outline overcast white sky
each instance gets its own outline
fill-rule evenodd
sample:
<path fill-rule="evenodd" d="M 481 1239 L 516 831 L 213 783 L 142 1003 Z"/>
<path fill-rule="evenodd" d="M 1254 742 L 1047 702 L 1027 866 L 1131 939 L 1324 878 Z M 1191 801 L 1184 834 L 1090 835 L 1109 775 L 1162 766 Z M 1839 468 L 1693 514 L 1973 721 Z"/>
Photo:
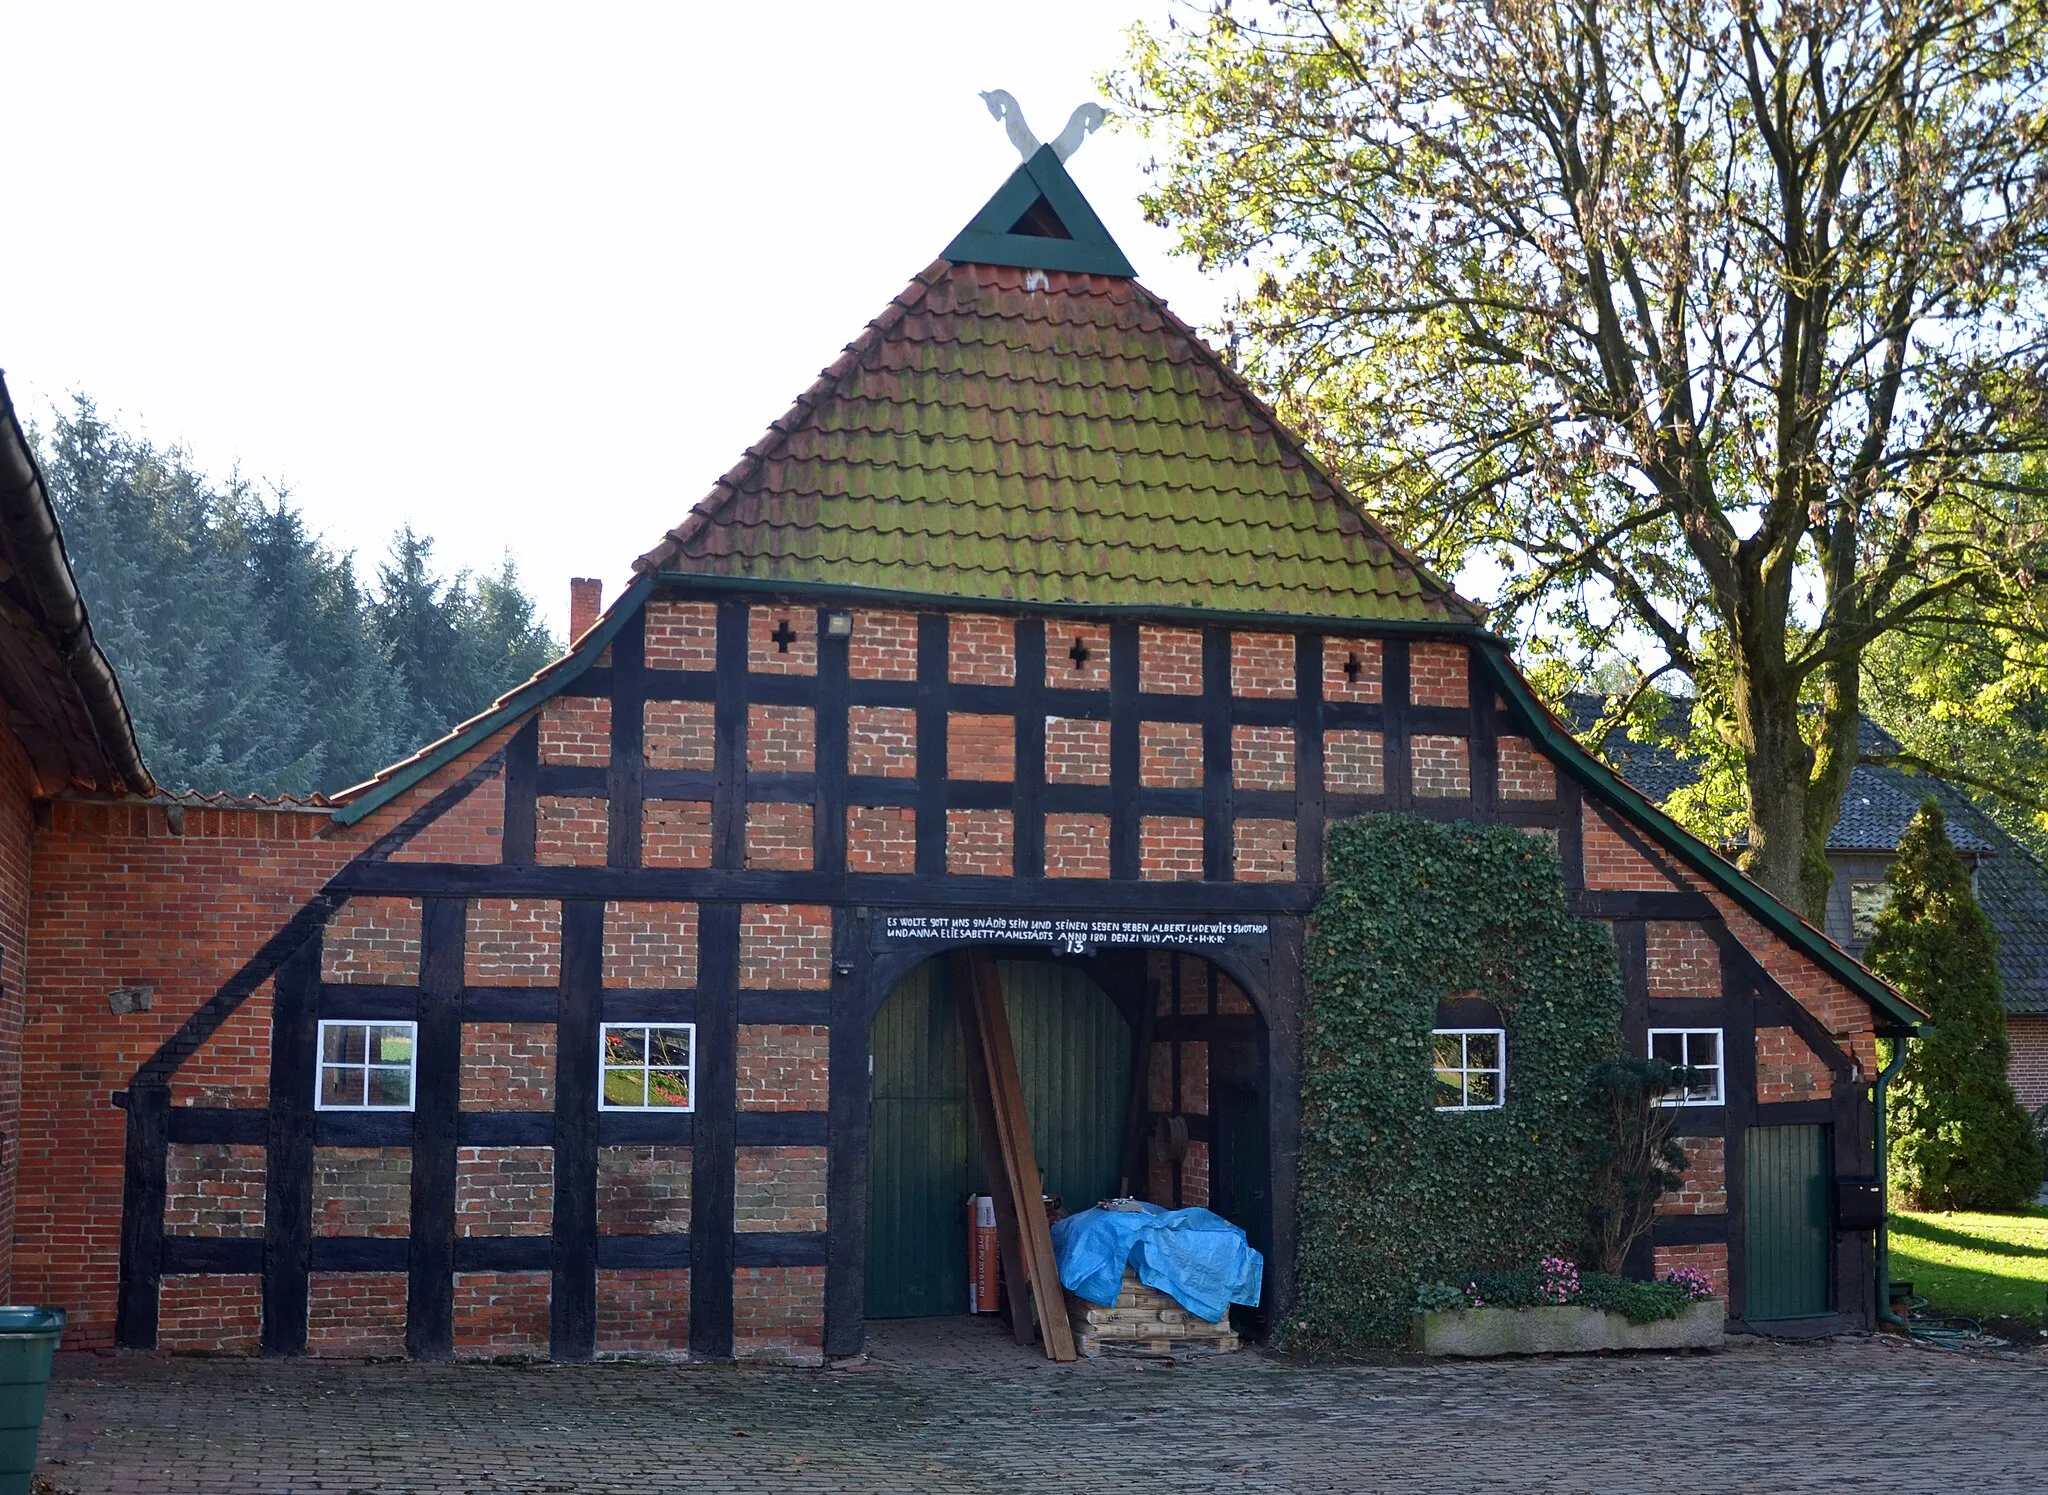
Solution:
<path fill-rule="evenodd" d="M 77 390 L 157 441 L 186 444 L 203 467 L 282 482 L 328 541 L 373 562 L 403 521 L 433 535 L 444 566 L 491 567 L 508 549 L 559 634 L 571 575 L 602 576 L 613 596 L 631 566 L 999 187 L 1017 159 L 977 91 L 1007 87 L 1047 139 L 1119 56 L 1133 19 L 1162 20 L 1169 0 L 740 5 L 568 4 L 128 5 L 0 0 L 0 137 L 9 143 L 0 251 L 0 367 L 31 420 Z M 1072 161 L 1071 172 L 1149 285 L 1197 323 L 1214 319 L 1226 296 L 1140 219 L 1142 142 L 1103 130 Z"/>

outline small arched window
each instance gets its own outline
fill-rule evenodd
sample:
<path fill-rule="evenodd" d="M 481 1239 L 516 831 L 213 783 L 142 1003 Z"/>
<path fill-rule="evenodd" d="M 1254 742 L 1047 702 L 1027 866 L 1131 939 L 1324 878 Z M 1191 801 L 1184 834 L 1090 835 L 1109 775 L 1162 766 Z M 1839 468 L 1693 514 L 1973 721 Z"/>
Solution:
<path fill-rule="evenodd" d="M 1505 1024 L 1497 1007 L 1485 999 L 1471 994 L 1443 999 L 1438 1005 L 1433 1032 L 1433 1105 L 1437 1111 L 1467 1111 L 1496 1109 L 1504 1107 L 1507 1069 Z"/>

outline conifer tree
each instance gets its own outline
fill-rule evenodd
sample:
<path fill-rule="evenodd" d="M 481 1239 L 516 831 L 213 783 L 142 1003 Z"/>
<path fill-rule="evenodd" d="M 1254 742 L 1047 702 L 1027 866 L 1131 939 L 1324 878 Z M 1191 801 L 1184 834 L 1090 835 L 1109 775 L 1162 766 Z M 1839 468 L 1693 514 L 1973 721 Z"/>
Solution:
<path fill-rule="evenodd" d="M 1972 893 L 1969 869 L 1948 838 L 1939 803 L 1929 798 L 1907 828 L 1888 876 L 1891 903 L 1880 917 L 1867 956 L 1873 968 L 1930 1016 L 1922 1037 L 1915 1041 L 1889 1095 L 1891 1184 L 1902 1203 L 1922 1209 L 2015 1209 L 2033 1200 L 2043 1178 L 2043 1153 L 2007 1076 L 2010 1055 L 1996 959 L 1996 935 Z"/>

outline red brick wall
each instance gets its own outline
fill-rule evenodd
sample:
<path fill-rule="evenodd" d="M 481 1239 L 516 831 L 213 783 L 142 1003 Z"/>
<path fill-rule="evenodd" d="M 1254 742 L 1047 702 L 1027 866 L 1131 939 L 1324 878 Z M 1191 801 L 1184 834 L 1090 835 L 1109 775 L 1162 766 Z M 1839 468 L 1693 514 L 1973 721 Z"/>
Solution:
<path fill-rule="evenodd" d="M 1417 734 L 1410 737 L 1411 769 L 1414 795 L 1423 798 L 1447 798 L 1468 796 L 1471 791 L 1471 782 L 1468 740 L 1461 736 Z"/>
<path fill-rule="evenodd" d="M 1072 689 L 1108 689 L 1110 680 L 1110 640 L 1107 625 L 1048 621 L 1045 626 L 1045 682 L 1048 687 Z M 1078 662 L 1074 655 L 1077 644 L 1085 650 L 1086 658 Z"/>
<path fill-rule="evenodd" d="M 1142 877 L 1148 880 L 1200 880 L 1204 872 L 1204 829 L 1202 820 L 1192 817 L 1142 817 L 1140 824 L 1140 867 Z"/>
<path fill-rule="evenodd" d="M 1210 1143 L 1200 1140 L 1191 1140 L 1180 1165 L 1181 1207 L 1205 1207 L 1209 1204 L 1211 1167 Z"/>
<path fill-rule="evenodd" d="M 1014 684 L 1016 675 L 1015 622 L 1011 618 L 981 615 L 953 614 L 949 620 L 949 680 L 954 683 L 1005 686 Z"/>
<path fill-rule="evenodd" d="M 1049 814 L 1044 817 L 1044 875 L 1049 878 L 1107 878 L 1109 874 L 1109 816 L 1087 814 Z"/>
<path fill-rule="evenodd" d="M 331 1358 L 404 1355 L 408 1281 L 404 1273 L 371 1273 L 313 1272 L 308 1279 L 307 1351 L 310 1356 Z"/>
<path fill-rule="evenodd" d="M 1234 696 L 1245 698 L 1291 698 L 1296 692 L 1295 663 L 1295 643 L 1292 635 L 1239 633 L 1231 637 L 1231 689 Z"/>
<path fill-rule="evenodd" d="M 29 963 L 29 913 L 33 799 L 37 787 L 31 765 L 12 731 L 0 730 L 0 952 L 0 1080 L 0 1293 L 10 1292 L 19 1154 L 15 1140 L 20 1134 L 26 992 L 36 973 Z"/>
<path fill-rule="evenodd" d="M 1199 788 L 1203 780 L 1203 748 L 1200 724 L 1145 721 L 1140 723 L 1140 783 L 1146 787 L 1163 788 Z"/>
<path fill-rule="evenodd" d="M 606 904 L 604 923 L 603 985 L 616 988 L 665 989 L 693 988 L 697 983 L 698 911 L 694 903 L 613 901 Z"/>
<path fill-rule="evenodd" d="M 1656 1212 L 1661 1215 L 1702 1215 L 1726 1213 L 1728 1205 L 1725 1160 L 1725 1139 L 1719 1136 L 1701 1136 L 1678 1139 L 1688 1161 L 1680 1187 L 1657 1201 Z"/>
<path fill-rule="evenodd" d="M 1364 795 L 1377 795 L 1385 792 L 1384 771 L 1384 736 L 1378 731 L 1339 729 L 1324 732 L 1324 777 L 1326 790 L 1333 793 Z"/>
<path fill-rule="evenodd" d="M 556 1064 L 554 1023 L 472 1022 L 463 1024 L 460 1059 L 460 1108 L 466 1110 L 552 1111 Z"/>
<path fill-rule="evenodd" d="M 262 1145 L 172 1144 L 168 1148 L 164 1226 L 167 1235 L 206 1238 L 261 1238 L 265 1221 L 266 1151 Z"/>
<path fill-rule="evenodd" d="M 1660 1279 L 1679 1267 L 1688 1267 L 1703 1273 L 1712 1284 L 1715 1297 L 1726 1303 L 1728 1295 L 1728 1247 L 1723 1243 L 1657 1246 L 1653 1249 L 1653 1272 Z"/>
<path fill-rule="evenodd" d="M 854 705 L 848 710 L 848 772 L 853 775 L 892 778 L 914 778 L 916 773 L 916 712 L 909 708 Z"/>
<path fill-rule="evenodd" d="M 1326 638 L 1324 644 L 1323 671 L 1323 693 L 1326 700 L 1334 702 L 1376 703 L 1383 699 L 1383 663 L 1381 643 L 1375 639 L 1350 640 Z"/>
<path fill-rule="evenodd" d="M 644 800 L 642 821 L 642 865 L 646 867 L 673 867 L 702 868 L 710 865 L 711 807 L 709 801 L 678 801 Z"/>
<path fill-rule="evenodd" d="M 597 1220 L 600 1234 L 677 1234 L 687 1232 L 690 1224 L 692 1164 L 692 1148 L 666 1145 L 613 1145 L 599 1148 L 597 1184 Z"/>
<path fill-rule="evenodd" d="M 1856 1061 L 1865 1080 L 1876 1074 L 1875 1021 L 1868 1005 L 1818 965 L 1766 931 L 1724 895 L 1709 888 L 1708 895 L 1723 916 L 1729 930 L 1778 984 L 1816 1019 L 1834 1042 Z"/>
<path fill-rule="evenodd" d="M 538 734 L 539 759 L 542 763 L 576 766 L 605 766 L 610 761 L 611 703 L 608 698 L 560 696 L 548 700 L 540 710 Z"/>
<path fill-rule="evenodd" d="M 1582 809 L 1582 834 L 1584 879 L 1587 889 L 1603 891 L 1669 891 L 1678 885 L 1613 830 L 1589 800 Z"/>
<path fill-rule="evenodd" d="M 1761 1027 L 1755 1031 L 1757 1101 L 1766 1104 L 1826 1098 L 1832 1094 L 1832 1073 L 1794 1029 L 1787 1027 Z"/>
<path fill-rule="evenodd" d="M 2048 1017 L 2010 1017 L 2007 1028 L 2012 1054 L 2008 1073 L 2020 1102 L 2031 1110 L 2048 1104 Z"/>
<path fill-rule="evenodd" d="M 885 873 L 912 873 L 915 868 L 916 812 L 910 807 L 850 806 L 847 811 L 847 871 L 852 872 Z"/>
<path fill-rule="evenodd" d="M 536 807 L 535 858 L 540 865 L 569 866 L 604 866 L 608 855 L 608 802 L 602 798 L 539 796 Z"/>
<path fill-rule="evenodd" d="M 749 611 L 748 667 L 751 672 L 787 675 L 815 675 L 817 668 L 816 619 L 814 608 L 788 608 L 751 607 Z M 778 641 L 775 636 L 778 632 L 793 635 L 786 643 Z"/>
<path fill-rule="evenodd" d="M 653 601 L 645 609 L 643 659 L 648 668 L 710 672 L 716 669 L 716 608 L 714 604 Z"/>
<path fill-rule="evenodd" d="M 688 1351 L 690 1278 L 688 1269 L 600 1269 L 597 1275 L 596 1350 L 601 1354 L 676 1354 Z"/>
<path fill-rule="evenodd" d="M 748 904 L 741 907 L 740 985 L 746 989 L 822 989 L 830 985 L 832 910 L 826 905 Z"/>
<path fill-rule="evenodd" d="M 715 705 L 707 701 L 650 700 L 643 703 L 643 760 L 648 769 L 710 772 L 715 766 Z"/>
<path fill-rule="evenodd" d="M 1417 705 L 1463 708 L 1469 704 L 1469 669 L 1467 649 L 1462 645 L 1424 642 L 1412 644 L 1409 651 L 1410 669 L 1410 701 Z"/>
<path fill-rule="evenodd" d="M 1110 782 L 1110 727 L 1107 721 L 1072 718 L 1050 717 L 1045 722 L 1044 750 L 1046 779 L 1051 782 L 1106 785 Z"/>
<path fill-rule="evenodd" d="M 1012 876 L 1014 857 L 1014 819 L 1012 811 L 951 809 L 947 810 L 946 862 L 949 875 Z M 907 837 L 904 866 L 897 870 L 914 871 L 915 811 L 905 811 L 903 834 Z"/>
<path fill-rule="evenodd" d="M 1200 695 L 1203 689 L 1203 655 L 1202 636 L 1198 631 L 1141 627 L 1139 631 L 1139 680 L 1141 692 L 1163 694 Z"/>
<path fill-rule="evenodd" d="M 1286 820 L 1239 818 L 1234 825 L 1233 855 L 1236 880 L 1249 882 L 1293 880 L 1296 874 L 1294 842 L 1295 824 Z"/>
<path fill-rule="evenodd" d="M 735 1269 L 733 1295 L 735 1350 L 739 1358 L 816 1364 L 822 1361 L 825 1268 L 811 1267 L 744 1267 Z"/>
<path fill-rule="evenodd" d="M 1232 728 L 1232 776 L 1235 787 L 1250 790 L 1291 791 L 1295 788 L 1295 754 L 1294 731 L 1291 727 L 1238 725 Z"/>
<path fill-rule="evenodd" d="M 756 773 L 811 773 L 815 767 L 815 712 L 807 707 L 756 704 L 748 707 L 748 769 Z"/>
<path fill-rule="evenodd" d="M 322 1237 L 404 1237 L 410 1233 L 411 1151 L 408 1147 L 315 1148 L 312 1182 L 313 1232 Z"/>
<path fill-rule="evenodd" d="M 813 807 L 809 804 L 765 801 L 748 803 L 745 833 L 745 855 L 747 868 L 766 870 L 810 870 L 814 863 Z"/>
<path fill-rule="evenodd" d="M 261 1331 L 261 1278 L 251 1275 L 198 1274 L 169 1274 L 160 1279 L 158 1349 L 170 1353 L 213 1353 L 249 1355 L 258 1351 Z M 65 1348 L 85 1348 L 74 1340 L 67 1322 Z"/>
<path fill-rule="evenodd" d="M 550 1274 L 544 1271 L 523 1272 L 472 1272 L 455 1274 L 453 1292 L 454 1347 L 459 1356 L 547 1355 L 550 1338 Z"/>
<path fill-rule="evenodd" d="M 502 863 L 505 787 L 502 773 L 480 784 L 461 803 L 426 827 L 423 831 L 392 855 L 391 861 L 402 863 L 453 863 L 486 865 Z"/>
<path fill-rule="evenodd" d="M 752 1112 L 823 1112 L 829 1104 L 829 1028 L 815 1025 L 741 1023 L 737 1028 L 737 1109 Z"/>
<path fill-rule="evenodd" d="M 1497 739 L 1497 781 L 1499 798 L 1506 800 L 1548 801 L 1556 798 L 1556 772 L 1549 759 L 1537 752 L 1529 739 L 1516 736 L 1503 736 Z"/>
<path fill-rule="evenodd" d="M 461 1237 L 538 1236 L 550 1233 L 554 1192 L 553 1149 L 547 1146 L 461 1147 L 457 1152 L 456 1189 L 456 1230 Z"/>
<path fill-rule="evenodd" d="M 778 1146 L 737 1146 L 735 1169 L 734 1231 L 741 1233 L 795 1233 L 824 1231 L 827 1217 L 827 1150 L 822 1147 Z"/>
<path fill-rule="evenodd" d="M 1646 926 L 1647 974 L 1648 995 L 1653 998 L 1718 998 L 1721 994 L 1720 949 L 1700 924 L 1652 921 Z"/>
<path fill-rule="evenodd" d="M 322 978 L 329 982 L 410 985 L 417 982 L 420 953 L 421 903 L 415 898 L 358 897 L 350 899 L 328 922 L 322 952 Z"/>
<path fill-rule="evenodd" d="M 1014 779 L 1015 747 L 1015 720 L 1014 716 L 952 712 L 947 718 L 947 773 L 950 778 L 961 780 L 1008 782 Z"/>
<path fill-rule="evenodd" d="M 465 982 L 474 985 L 556 985 L 559 975 L 560 905 L 555 901 L 527 899 L 476 899 L 468 904 L 465 957 Z"/>
<path fill-rule="evenodd" d="M 315 837 L 326 816 L 287 811 L 186 810 L 183 835 L 172 835 L 162 807 L 58 801 L 34 841 L 35 880 L 24 961 L 19 943 L 8 947 L 4 987 L 12 998 L 27 980 L 35 1011 L 22 1036 L 23 1095 L 3 1156 L 20 1167 L 11 1296 L 17 1301 L 61 1303 L 71 1311 L 66 1347 L 110 1346 L 117 1286 L 126 1118 L 107 1098 L 128 1086 L 137 1068 L 283 925 L 359 846 Z M 251 998 L 189 1065 L 173 1091 L 174 1104 L 264 1103 L 270 1050 L 267 994 Z M 114 1016 L 106 998 L 116 985 L 150 986 L 152 1010 Z M 0 794 L 0 941 L 7 941 L 6 820 L 13 812 Z M 467 760 L 435 780 L 429 795 L 469 767 Z"/>
<path fill-rule="evenodd" d="M 901 613 L 856 612 L 849 647 L 849 674 L 856 679 L 913 681 L 916 677 L 917 622 L 914 615 Z"/>

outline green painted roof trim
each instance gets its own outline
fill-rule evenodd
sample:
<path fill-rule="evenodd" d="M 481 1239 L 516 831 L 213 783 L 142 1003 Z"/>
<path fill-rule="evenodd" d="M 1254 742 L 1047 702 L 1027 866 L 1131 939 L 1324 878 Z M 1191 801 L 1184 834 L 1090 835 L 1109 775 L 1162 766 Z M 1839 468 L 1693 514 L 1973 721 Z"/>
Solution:
<path fill-rule="evenodd" d="M 528 711 L 557 695 L 586 672 L 643 604 L 655 581 L 644 575 L 633 582 L 572 654 L 549 666 L 494 704 L 491 709 L 438 741 L 383 782 L 379 782 L 332 813 L 332 824 L 353 826 Z"/>
<path fill-rule="evenodd" d="M 942 258 L 953 263 L 974 263 L 1134 278 L 1137 273 L 1074 183 L 1050 145 L 1043 145 L 1028 161 L 1018 167 L 982 209 L 942 252 Z M 1066 239 L 1011 233 L 1011 228 L 1042 198 L 1071 236 Z"/>
<path fill-rule="evenodd" d="M 1501 696 L 1512 704 L 1541 742 L 1581 783 L 1618 802 L 1684 864 L 1711 882 L 1754 917 L 1855 991 L 1893 1024 L 1879 1027 L 1880 1037 L 1915 1036 L 1926 1017 L 1757 882 L 1736 870 L 1634 787 L 1603 764 L 1545 709 L 1507 655 L 1505 643 L 1487 634 L 1487 645 L 1479 653 Z"/>

